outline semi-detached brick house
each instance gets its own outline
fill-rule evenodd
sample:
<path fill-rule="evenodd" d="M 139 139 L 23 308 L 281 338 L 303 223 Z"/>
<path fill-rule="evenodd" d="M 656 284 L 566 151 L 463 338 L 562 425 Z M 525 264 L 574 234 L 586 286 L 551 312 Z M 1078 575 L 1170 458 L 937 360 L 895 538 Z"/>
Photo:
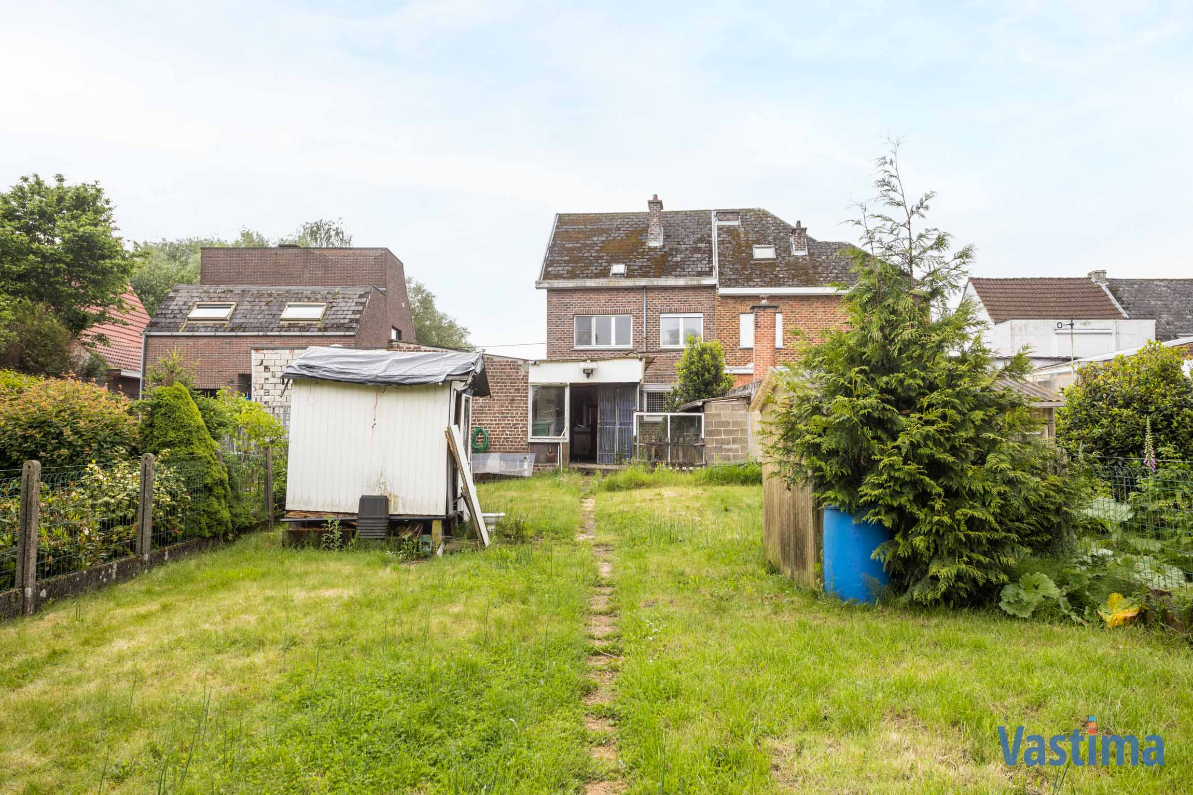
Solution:
<path fill-rule="evenodd" d="M 177 348 L 196 371 L 196 386 L 207 391 L 227 387 L 251 395 L 253 391 L 252 351 L 277 348 L 298 349 L 313 345 L 384 348 L 390 340 L 414 341 L 414 330 L 402 262 L 386 248 L 339 248 L 319 249 L 282 246 L 275 248 L 204 248 L 201 253 L 201 272 L 199 285 L 179 285 L 169 292 L 145 330 L 143 356 L 148 369 Z"/>
<path fill-rule="evenodd" d="M 549 462 L 561 455 L 568 463 L 614 463 L 632 455 L 634 410 L 659 411 L 675 380 L 675 367 L 688 336 L 719 340 L 725 349 L 727 368 L 738 386 L 762 379 L 768 369 L 796 358 L 792 337 L 798 331 L 812 339 L 844 322 L 837 285 L 851 283 L 854 248 L 847 243 L 818 241 L 798 222 L 793 225 L 765 210 L 754 208 L 666 211 L 657 196 L 648 201 L 647 212 L 556 214 L 536 287 L 547 292 L 547 359 L 530 366 L 528 447 Z"/>

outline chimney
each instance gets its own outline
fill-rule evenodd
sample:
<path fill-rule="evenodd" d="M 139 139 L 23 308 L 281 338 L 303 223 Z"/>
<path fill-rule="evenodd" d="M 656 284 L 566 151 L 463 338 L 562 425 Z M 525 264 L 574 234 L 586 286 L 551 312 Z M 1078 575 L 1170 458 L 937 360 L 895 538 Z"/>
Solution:
<path fill-rule="evenodd" d="M 1095 270 L 1088 273 L 1089 280 L 1101 285 L 1108 285 L 1107 274 L 1106 270 Z"/>
<path fill-rule="evenodd" d="M 661 217 L 663 204 L 656 193 L 648 202 L 649 220 L 647 242 L 647 246 L 657 247 L 661 246 L 663 242 L 663 229 Z"/>
<path fill-rule="evenodd" d="M 764 296 L 762 303 L 750 307 L 754 317 L 753 377 L 755 381 L 763 380 L 770 369 L 776 366 L 776 316 L 780 306 L 768 302 Z"/>
<path fill-rule="evenodd" d="M 791 243 L 793 255 L 807 255 L 807 239 L 806 230 L 798 219 L 796 224 L 791 230 Z"/>

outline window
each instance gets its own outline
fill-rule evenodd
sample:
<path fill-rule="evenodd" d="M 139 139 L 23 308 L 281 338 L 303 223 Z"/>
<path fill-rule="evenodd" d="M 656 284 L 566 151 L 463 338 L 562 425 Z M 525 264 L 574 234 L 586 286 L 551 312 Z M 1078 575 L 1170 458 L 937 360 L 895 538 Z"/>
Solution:
<path fill-rule="evenodd" d="M 225 303 L 205 302 L 195 304 L 188 316 L 188 321 L 226 321 L 237 304 L 229 302 Z"/>
<path fill-rule="evenodd" d="M 776 333 L 775 340 L 775 347 L 780 349 L 784 347 L 783 318 L 783 313 L 777 313 L 775 317 L 775 329 Z"/>
<path fill-rule="evenodd" d="M 249 373 L 240 373 L 237 377 L 237 391 L 244 395 L 247 399 L 252 399 L 252 375 Z"/>
<path fill-rule="evenodd" d="M 612 264 L 610 270 L 610 276 L 626 276 L 626 264 Z"/>
<path fill-rule="evenodd" d="M 776 247 L 773 245 L 753 245 L 753 258 L 757 260 L 766 259 L 776 259 Z"/>
<path fill-rule="evenodd" d="M 574 319 L 574 348 L 630 348 L 632 344 L 632 319 L 630 315 L 576 315 Z"/>
<path fill-rule="evenodd" d="M 546 386 L 532 385 L 531 389 L 530 408 L 530 438 L 558 438 L 565 436 L 566 420 L 566 386 Z"/>
<path fill-rule="evenodd" d="M 685 346 L 689 337 L 695 336 L 699 340 L 703 340 L 702 332 L 703 320 L 702 314 L 673 314 L 660 316 L 660 348 L 680 348 Z"/>
<path fill-rule="evenodd" d="M 281 321 L 298 322 L 316 322 L 322 319 L 326 309 L 326 303 L 288 303 L 281 314 Z"/>
<path fill-rule="evenodd" d="M 391 327 L 390 332 L 390 341 L 402 341 L 402 331 L 396 327 Z"/>
<path fill-rule="evenodd" d="M 754 344 L 754 317 L 751 312 L 746 314 L 739 314 L 739 348 L 753 348 Z"/>
<path fill-rule="evenodd" d="M 643 392 L 643 410 L 646 412 L 654 412 L 658 413 L 665 412 L 667 407 L 667 400 L 670 394 L 670 390 L 651 390 Z"/>

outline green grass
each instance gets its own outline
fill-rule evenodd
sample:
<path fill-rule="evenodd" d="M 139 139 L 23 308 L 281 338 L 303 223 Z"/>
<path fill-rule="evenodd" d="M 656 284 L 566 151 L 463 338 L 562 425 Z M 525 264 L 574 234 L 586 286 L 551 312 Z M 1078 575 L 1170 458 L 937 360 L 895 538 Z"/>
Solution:
<path fill-rule="evenodd" d="M 650 469 L 638 466 L 632 466 L 607 474 L 599 480 L 598 489 L 602 491 L 623 491 L 666 486 L 745 485 L 762 484 L 761 464 L 751 462 L 736 464 L 723 464 L 686 471 L 671 470 L 661 467 Z"/>
<path fill-rule="evenodd" d="M 251 537 L 212 554 L 156 569 L 132 582 L 56 605 L 31 619 L 0 625 L 0 791 L 26 793 L 98 792 L 103 777 L 103 792 L 325 792 L 532 793 L 577 791 L 592 769 L 583 728 L 581 699 L 586 689 L 584 612 L 595 569 L 591 554 L 570 542 L 496 548 L 405 565 L 379 550 L 332 553 L 282 548 L 274 532 Z M 512 500 L 518 491 L 538 499 L 528 518 L 545 535 L 556 537 L 576 515 L 577 480 L 543 479 L 493 489 Z"/>
<path fill-rule="evenodd" d="M 766 570 L 759 541 L 761 530 L 758 487 L 675 488 L 602 495 L 598 501 L 598 539 L 615 545 L 615 580 L 624 652 L 616 702 L 621 752 L 630 772 L 631 793 L 763 793 L 784 791 L 879 792 L 1048 792 L 1056 768 L 1034 775 L 1003 765 L 996 726 L 1022 724 L 1044 735 L 1074 730 L 1092 713 L 1103 731 L 1163 735 L 1167 743 L 1165 768 L 1070 768 L 1063 792 L 1169 793 L 1185 790 L 1193 778 L 1193 655 L 1183 643 L 1161 634 L 1022 622 L 991 612 L 954 613 L 847 607 L 800 589 Z"/>
<path fill-rule="evenodd" d="M 579 793 L 602 767 L 590 757 L 584 721 L 587 674 L 586 604 L 597 578 L 589 546 L 576 543 L 580 478 L 553 476 L 480 485 L 483 506 L 522 519 L 536 542 L 494 547 L 405 565 L 378 548 L 335 553 L 282 548 L 277 533 L 255 535 L 211 554 L 155 569 L 137 580 L 55 605 L 31 619 L 0 624 L 0 793 L 100 792 L 111 793 L 192 793 L 231 792 Z M 1049 792 L 1049 778 L 1003 767 L 995 727 L 1021 723 L 1042 734 L 1069 731 L 1093 713 L 1103 731 L 1165 735 L 1166 768 L 1070 768 L 1063 792 L 1182 792 L 1193 777 L 1193 652 L 1172 637 L 1136 629 L 1112 631 L 1017 621 L 993 612 L 956 613 L 846 607 L 798 589 L 763 565 L 759 486 L 709 486 L 672 473 L 663 487 L 597 493 L 598 541 L 614 545 L 614 596 L 621 632 L 601 645 L 622 655 L 611 706 L 622 770 L 632 793 L 919 792 Z"/>

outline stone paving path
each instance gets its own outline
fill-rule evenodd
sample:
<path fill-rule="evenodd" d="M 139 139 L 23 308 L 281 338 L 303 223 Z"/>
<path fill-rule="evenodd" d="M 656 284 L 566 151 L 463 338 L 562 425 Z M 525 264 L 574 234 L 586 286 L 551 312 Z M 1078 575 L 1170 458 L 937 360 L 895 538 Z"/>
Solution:
<path fill-rule="evenodd" d="M 590 600 L 587 629 L 593 649 L 587 659 L 591 679 L 597 687 L 585 697 L 586 708 L 585 727 L 595 740 L 591 748 L 593 756 L 605 771 L 605 778 L 586 784 L 585 795 L 618 795 L 626 790 L 626 785 L 618 773 L 615 729 L 604 708 L 612 701 L 612 690 L 616 676 L 617 656 L 602 649 L 603 644 L 618 632 L 617 616 L 612 606 L 612 548 L 605 544 L 595 544 L 595 499 L 585 491 L 581 505 L 581 529 L 576 539 L 584 543 L 590 543 L 598 563 L 599 584 Z"/>

